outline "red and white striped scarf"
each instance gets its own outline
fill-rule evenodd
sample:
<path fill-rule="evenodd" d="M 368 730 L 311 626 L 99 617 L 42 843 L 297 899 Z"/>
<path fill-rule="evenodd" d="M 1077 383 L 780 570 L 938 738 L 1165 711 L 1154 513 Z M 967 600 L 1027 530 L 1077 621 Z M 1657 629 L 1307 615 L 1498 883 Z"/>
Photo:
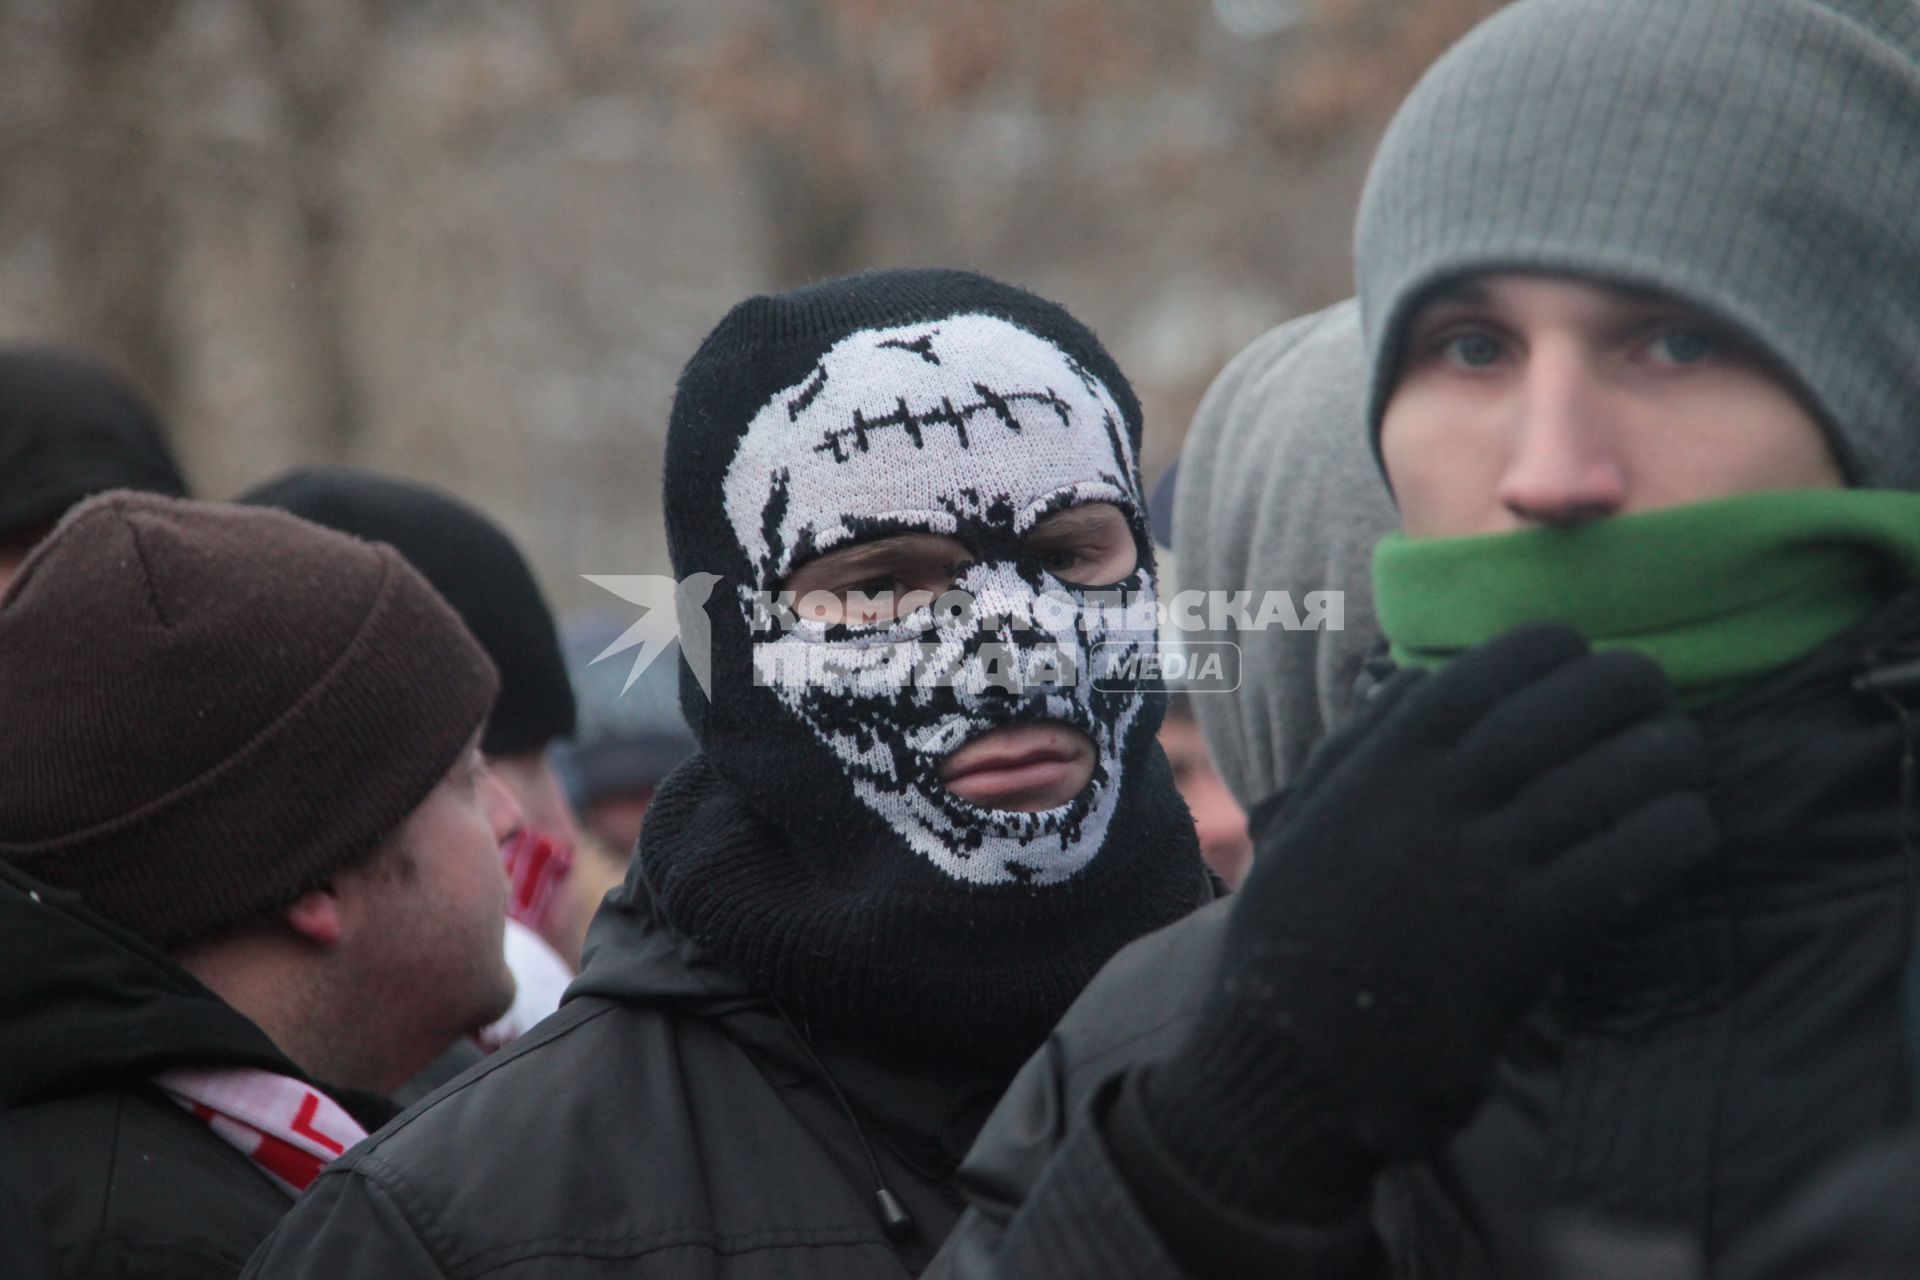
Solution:
<path fill-rule="evenodd" d="M 561 885 L 570 873 L 574 860 L 571 846 L 560 844 L 542 832 L 523 827 L 502 844 L 501 851 L 512 889 L 507 910 L 509 916 L 537 932 L 544 930 L 551 915 Z"/>
<path fill-rule="evenodd" d="M 279 1186 L 295 1197 L 305 1190 L 331 1160 L 365 1137 L 367 1132 L 338 1104 L 310 1085 L 278 1074 L 251 1068 L 174 1068 L 156 1075 L 153 1082 L 203 1122 L 218 1136 L 254 1160 Z"/>

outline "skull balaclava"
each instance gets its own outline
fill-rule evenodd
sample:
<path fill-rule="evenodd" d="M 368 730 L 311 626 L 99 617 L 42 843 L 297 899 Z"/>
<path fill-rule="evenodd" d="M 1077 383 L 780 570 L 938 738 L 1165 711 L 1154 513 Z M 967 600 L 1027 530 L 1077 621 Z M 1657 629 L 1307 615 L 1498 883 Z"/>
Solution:
<path fill-rule="evenodd" d="M 1164 699 L 1136 660 L 1153 637 L 1153 568 L 1137 460 L 1141 414 L 1130 388 L 1094 335 L 1055 304 L 968 271 L 902 270 L 865 273 L 739 304 L 705 341 L 681 376 L 665 465 L 668 530 L 676 575 L 709 574 L 710 698 L 684 673 L 682 698 L 703 750 L 657 797 L 641 840 L 641 873 L 666 917 L 741 977 L 817 1027 L 903 1056 L 992 1065 L 1024 1059 L 1100 965 L 1124 943 L 1189 911 L 1210 894 L 1189 818 L 1154 738 Z M 967 548 L 947 595 L 884 622 L 827 622 L 783 606 L 780 588 L 808 560 L 871 538 L 937 533 Z M 1092 780 L 1064 806 L 1034 813 L 987 810 L 948 793 L 935 774 L 944 756 L 999 725 L 1064 721 L 1095 744 Z M 1056 580 L 1022 548 L 1037 523 L 1070 506 L 1098 502 L 1119 508 L 1134 532 L 1138 564 L 1124 580 L 1093 587 Z"/>

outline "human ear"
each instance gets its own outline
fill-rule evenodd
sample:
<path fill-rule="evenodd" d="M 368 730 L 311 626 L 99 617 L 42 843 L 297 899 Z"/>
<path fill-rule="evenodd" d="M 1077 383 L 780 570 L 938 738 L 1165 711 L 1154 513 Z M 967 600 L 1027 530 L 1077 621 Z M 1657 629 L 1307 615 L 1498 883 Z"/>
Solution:
<path fill-rule="evenodd" d="M 287 927 L 302 938 L 324 947 L 337 946 L 346 931 L 341 900 L 335 888 L 330 884 L 307 892 L 283 910 L 281 916 Z"/>

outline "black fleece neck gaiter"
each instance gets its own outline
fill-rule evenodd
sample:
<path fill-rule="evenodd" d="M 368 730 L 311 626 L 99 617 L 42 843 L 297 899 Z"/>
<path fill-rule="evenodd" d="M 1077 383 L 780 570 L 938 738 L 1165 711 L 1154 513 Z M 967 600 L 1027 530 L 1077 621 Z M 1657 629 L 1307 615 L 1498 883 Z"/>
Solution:
<path fill-rule="evenodd" d="M 710 573 L 711 699 L 682 682 L 703 755 L 658 795 L 640 844 L 645 876 L 670 921 L 798 1017 L 898 1055 L 976 1064 L 1024 1059 L 1099 966 L 1127 941 L 1183 915 L 1209 895 L 1191 824 L 1155 739 L 1162 694 L 1130 661 L 1153 642 L 1153 574 L 1137 465 L 1138 403 L 1096 338 L 1055 305 L 969 272 L 874 272 L 740 304 L 708 338 L 683 375 L 668 442 L 668 530 L 677 574 Z M 948 596 L 880 623 L 828 624 L 782 610 L 777 592 L 808 559 L 873 537 L 934 533 L 966 546 Z M 966 742 L 1001 725 L 1057 721 L 1083 732 L 1096 748 L 1092 779 L 1064 805 L 1033 813 L 986 809 L 951 794 L 936 777 L 942 759 Z M 1096 502 L 1118 507 L 1134 530 L 1139 564 L 1124 580 L 1094 588 L 1057 581 L 1022 551 L 1033 525 L 1065 507 Z"/>

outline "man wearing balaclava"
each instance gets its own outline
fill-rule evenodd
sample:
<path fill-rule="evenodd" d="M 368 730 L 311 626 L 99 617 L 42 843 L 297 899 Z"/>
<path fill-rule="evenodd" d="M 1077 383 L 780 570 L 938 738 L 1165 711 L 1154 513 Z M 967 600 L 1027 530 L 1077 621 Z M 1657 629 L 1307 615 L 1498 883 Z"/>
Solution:
<path fill-rule="evenodd" d="M 918 1274 L 959 1213 L 952 1170 L 1004 1086 L 1093 973 L 1121 946 L 1211 897 L 1192 826 L 1154 739 L 1162 698 L 1131 658 L 1153 639 L 1153 569 L 1138 467 L 1140 408 L 1095 336 L 1055 304 L 967 271 L 897 270 L 847 277 L 739 304 L 707 338 L 682 374 L 670 424 L 665 505 L 686 643 L 710 634 L 709 698 L 690 660 L 681 691 L 701 751 L 659 788 L 628 877 L 591 928 L 585 970 L 557 1015 L 354 1154 L 319 1184 L 254 1261 L 252 1276 L 891 1277 Z"/>
<path fill-rule="evenodd" d="M 1912 1115 L 1913 1084 L 1903 985 L 1913 934 L 1913 720 L 1920 691 L 1920 434 L 1920 236 L 1920 7 L 1907 0 L 1523 0 L 1485 23 L 1431 69 L 1394 120 L 1371 172 L 1356 233 L 1369 433 L 1406 531 L 1383 540 L 1372 566 L 1378 619 L 1401 668 L 1318 753 L 1290 792 L 1256 813 L 1256 866 L 1229 910 L 1148 982 L 1098 980 L 1072 1015 L 1132 1059 L 1070 1065 L 1096 1082 L 1078 1132 L 985 1198 L 997 1225 L 938 1275 L 1650 1276 L 1713 1273 L 1755 1241 L 1814 1170 Z"/>

